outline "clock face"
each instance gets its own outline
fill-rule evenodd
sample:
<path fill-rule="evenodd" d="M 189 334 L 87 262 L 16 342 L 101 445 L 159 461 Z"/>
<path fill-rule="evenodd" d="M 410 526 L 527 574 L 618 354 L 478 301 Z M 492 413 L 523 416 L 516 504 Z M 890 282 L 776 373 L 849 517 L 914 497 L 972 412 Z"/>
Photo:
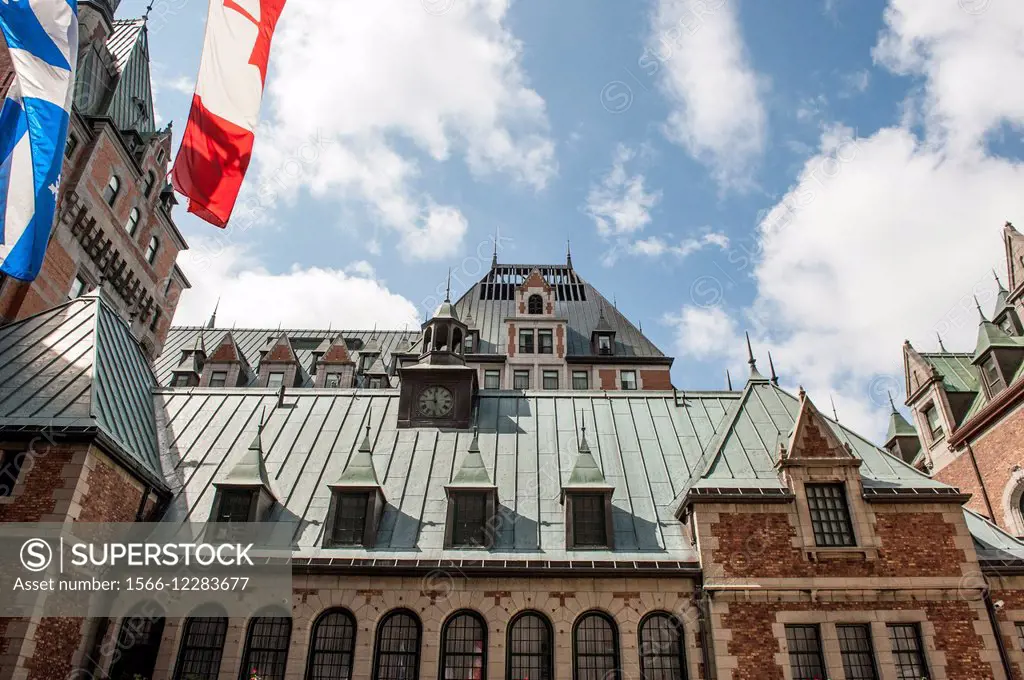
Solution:
<path fill-rule="evenodd" d="M 452 393 L 448 388 L 441 386 L 430 386 L 423 389 L 420 393 L 417 402 L 418 411 L 421 416 L 433 418 L 437 418 L 448 416 L 452 412 L 454 405 L 454 397 Z"/>

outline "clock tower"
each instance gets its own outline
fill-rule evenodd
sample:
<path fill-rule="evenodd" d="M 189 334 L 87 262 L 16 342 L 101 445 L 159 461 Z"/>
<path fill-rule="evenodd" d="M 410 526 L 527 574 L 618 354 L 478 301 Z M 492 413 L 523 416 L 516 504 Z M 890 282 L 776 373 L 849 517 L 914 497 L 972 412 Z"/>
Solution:
<path fill-rule="evenodd" d="M 401 388 L 398 417 L 398 427 L 443 427 L 464 429 L 470 426 L 473 402 L 477 387 L 477 371 L 465 364 L 465 353 L 468 328 L 459 318 L 450 300 L 450 283 L 449 292 L 433 318 L 423 324 L 421 351 L 416 364 L 400 367 Z"/>

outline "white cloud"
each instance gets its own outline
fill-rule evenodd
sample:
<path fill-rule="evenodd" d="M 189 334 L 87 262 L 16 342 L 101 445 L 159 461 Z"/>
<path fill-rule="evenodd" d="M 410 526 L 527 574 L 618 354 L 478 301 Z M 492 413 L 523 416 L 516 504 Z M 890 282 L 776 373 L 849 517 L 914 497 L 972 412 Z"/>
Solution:
<path fill-rule="evenodd" d="M 521 46 L 504 24 L 507 3 L 503 0 L 462 0 L 440 4 L 407 0 L 311 0 L 290 5 L 275 36 L 273 74 L 268 86 L 267 124 L 257 154 L 263 173 L 276 171 L 310 136 L 323 138 L 321 154 L 284 181 L 286 195 L 305 185 L 315 195 L 367 206 L 372 220 L 395 233 L 406 257 L 417 259 L 444 257 L 458 249 L 465 230 L 456 226 L 466 221 L 454 207 L 442 205 L 418 185 L 425 166 L 461 157 L 476 177 L 505 176 L 529 188 L 542 189 L 556 171 L 553 141 L 549 138 L 545 102 L 529 85 L 520 64 Z M 431 241 L 442 237 L 456 239 L 440 248 Z"/>
<path fill-rule="evenodd" d="M 599 184 L 592 187 L 588 195 L 585 210 L 595 223 L 599 234 L 603 237 L 629 236 L 644 229 L 651 221 L 650 210 L 660 202 L 661 191 L 650 192 L 645 189 L 645 178 L 643 174 L 630 174 L 626 169 L 626 164 L 633 160 L 636 155 L 634 151 L 620 144 L 616 150 L 612 168 Z"/>
<path fill-rule="evenodd" d="M 651 19 L 651 34 L 640 64 L 650 76 L 660 72 L 659 86 L 673 109 L 665 125 L 666 136 L 688 149 L 690 154 L 710 166 L 719 184 L 724 187 L 744 187 L 749 185 L 753 167 L 759 159 L 765 146 L 767 118 L 759 93 L 759 78 L 750 64 L 740 31 L 735 3 L 724 0 L 658 0 Z"/>
<path fill-rule="evenodd" d="M 195 80 L 185 76 L 178 76 L 168 80 L 163 84 L 169 89 L 191 97 L 195 90 Z"/>
<path fill-rule="evenodd" d="M 695 305 L 685 305 L 679 312 L 664 315 L 663 322 L 674 328 L 676 345 L 681 355 L 698 359 L 727 355 L 740 349 L 737 340 L 739 332 L 734 321 L 721 306 L 703 307 Z"/>
<path fill-rule="evenodd" d="M 658 236 L 653 236 L 646 239 L 638 240 L 628 245 L 627 249 L 630 254 L 652 257 L 657 257 L 668 254 L 683 258 L 710 247 L 716 247 L 725 251 L 729 246 L 730 240 L 725 234 L 718 232 L 710 232 L 698 237 L 685 238 L 677 243 L 671 243 Z"/>
<path fill-rule="evenodd" d="M 355 262 L 341 270 L 317 267 L 303 268 L 297 265 L 282 273 L 271 273 L 244 248 L 236 245 L 223 246 L 210 239 L 192 239 L 191 249 L 181 254 L 179 262 L 194 287 L 183 294 L 174 319 L 175 325 L 196 325 L 205 323 L 219 298 L 218 320 L 220 324 L 243 326 L 322 328 L 329 324 L 335 328 L 397 328 L 418 324 L 418 314 L 412 302 L 388 289 L 383 281 L 376 278 L 367 262 Z"/>
<path fill-rule="evenodd" d="M 866 69 L 846 74 L 841 77 L 841 81 L 842 85 L 839 94 L 840 98 L 849 98 L 865 92 L 868 88 L 870 84 L 870 72 Z"/>

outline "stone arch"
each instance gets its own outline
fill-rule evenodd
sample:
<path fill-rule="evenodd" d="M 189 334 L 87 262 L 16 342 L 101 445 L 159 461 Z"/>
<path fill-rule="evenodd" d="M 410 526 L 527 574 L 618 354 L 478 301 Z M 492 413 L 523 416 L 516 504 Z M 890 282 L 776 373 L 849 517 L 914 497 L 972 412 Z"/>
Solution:
<path fill-rule="evenodd" d="M 1024 469 L 1018 464 L 1013 470 L 1004 490 L 1003 497 L 1003 505 L 1004 529 L 1017 536 L 1024 536 Z"/>

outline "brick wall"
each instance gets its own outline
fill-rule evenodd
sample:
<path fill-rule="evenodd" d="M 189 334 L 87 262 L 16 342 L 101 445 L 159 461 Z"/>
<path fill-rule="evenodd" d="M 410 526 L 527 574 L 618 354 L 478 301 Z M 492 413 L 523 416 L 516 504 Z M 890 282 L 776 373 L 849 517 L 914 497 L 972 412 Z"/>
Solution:
<path fill-rule="evenodd" d="M 965 450 L 960 456 L 952 460 L 934 473 L 934 479 L 957 488 L 965 493 L 972 494 L 967 507 L 984 516 L 988 517 L 990 513 L 986 505 L 981 485 L 968 454 Z"/>
<path fill-rule="evenodd" d="M 603 390 L 618 390 L 617 370 L 613 369 L 599 369 L 598 373 L 600 381 L 600 388 Z"/>
<path fill-rule="evenodd" d="M 1024 650 L 1015 624 L 1024 622 L 1024 576 L 1007 576 L 1005 577 L 990 577 L 989 581 L 991 588 L 990 597 L 993 602 L 1002 602 L 1002 607 L 996 612 L 996 616 L 1004 646 L 1007 651 L 1014 674 L 1011 680 L 1024 680 Z"/>
<path fill-rule="evenodd" d="M 644 390 L 672 390 L 670 374 L 669 370 L 655 370 L 640 370 L 640 381 Z"/>
<path fill-rule="evenodd" d="M 1024 527 L 1019 526 L 1008 516 L 1007 497 L 1011 490 L 1008 486 L 1014 474 L 1014 467 L 1024 465 L 1021 442 L 1024 442 L 1024 404 L 998 422 L 981 437 L 971 443 L 979 469 L 993 507 L 994 521 L 1012 534 L 1017 535 L 1024 533 Z M 956 462 L 964 462 L 970 464 L 968 454 L 964 453 Z M 939 474 L 945 473 L 945 468 Z"/>

